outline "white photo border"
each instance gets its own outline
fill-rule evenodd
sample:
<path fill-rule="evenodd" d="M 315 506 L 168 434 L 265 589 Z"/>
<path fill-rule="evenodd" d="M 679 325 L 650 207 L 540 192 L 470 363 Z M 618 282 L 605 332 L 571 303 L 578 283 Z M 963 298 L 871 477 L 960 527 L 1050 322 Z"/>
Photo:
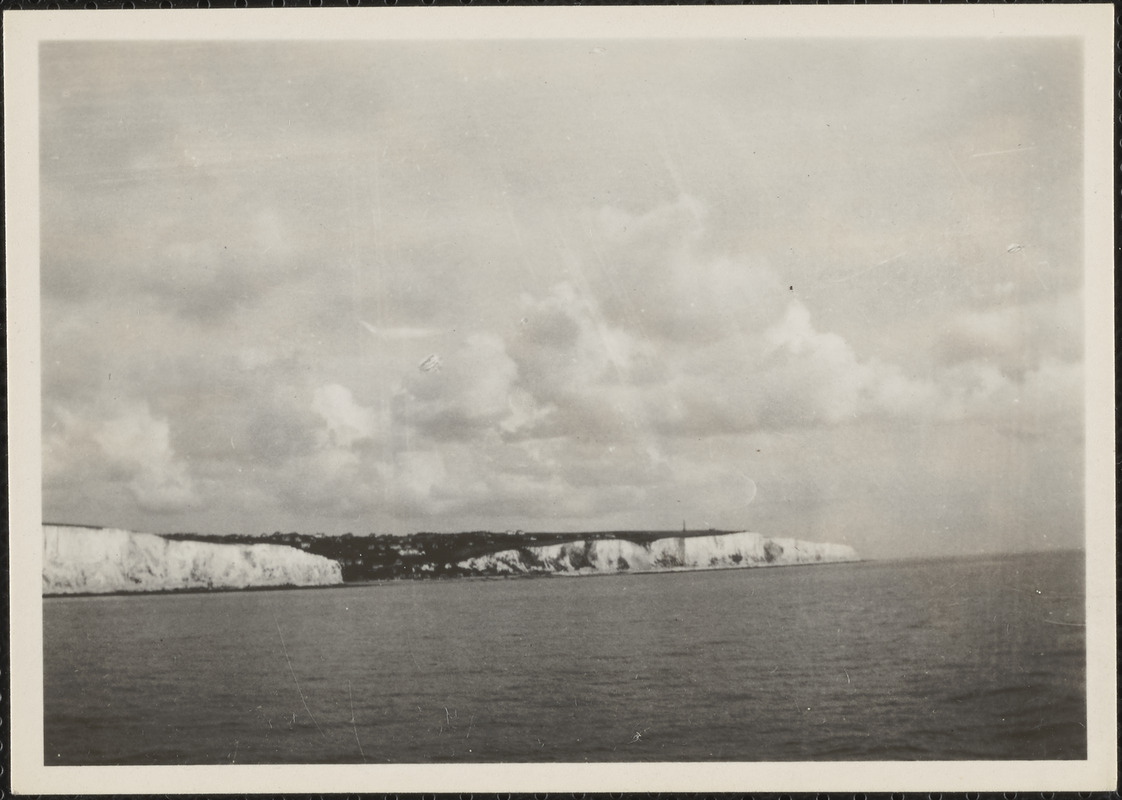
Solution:
<path fill-rule="evenodd" d="M 1116 739 L 1113 220 L 1113 109 L 1114 13 L 1112 5 L 992 5 L 964 6 L 772 6 L 310 9 L 4 12 L 7 265 L 11 711 L 11 783 L 13 793 L 84 794 L 419 792 L 480 792 L 1009 791 L 1109 790 L 1116 787 Z M 1088 757 L 1085 761 L 973 762 L 867 762 L 363 765 L 258 765 L 127 767 L 48 767 L 43 764 L 43 703 L 39 273 L 38 45 L 43 41 L 140 40 L 287 41 L 612 38 L 888 38 L 1077 37 L 1084 42 L 1085 358 Z"/>

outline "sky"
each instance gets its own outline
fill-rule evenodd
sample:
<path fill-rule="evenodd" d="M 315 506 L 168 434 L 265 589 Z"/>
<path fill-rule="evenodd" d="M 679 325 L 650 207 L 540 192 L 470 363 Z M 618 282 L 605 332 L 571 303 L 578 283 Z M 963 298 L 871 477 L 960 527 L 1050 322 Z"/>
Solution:
<path fill-rule="evenodd" d="M 1083 546 L 1082 56 L 1077 40 L 1005 39 L 256 43 L 45 42 L 40 51 L 42 409 L 44 520 L 154 531 L 380 533 L 485 529 L 541 531 L 723 529 L 850 544 L 873 559 Z"/>

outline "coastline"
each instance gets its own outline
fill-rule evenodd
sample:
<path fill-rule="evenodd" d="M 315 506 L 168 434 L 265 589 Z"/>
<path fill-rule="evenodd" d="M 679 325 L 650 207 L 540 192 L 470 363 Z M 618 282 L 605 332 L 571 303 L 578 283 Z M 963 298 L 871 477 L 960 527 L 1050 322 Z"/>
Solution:
<path fill-rule="evenodd" d="M 239 587 L 191 588 L 178 589 L 100 592 L 42 593 L 43 600 L 87 599 L 94 598 L 216 594 L 274 591 L 308 591 L 378 587 L 388 587 L 421 583 L 473 582 L 554 579 L 605 578 L 628 576 L 640 576 L 722 571 L 727 572 L 812 567 L 833 567 L 858 564 L 881 563 L 897 563 L 904 564 L 929 562 L 1002 559 L 1011 556 L 1050 556 L 1066 554 L 1077 554 L 1085 556 L 1086 548 L 1061 548 L 1053 550 L 1022 551 L 1010 554 L 981 553 L 883 559 L 873 558 L 861 558 L 845 561 L 790 563 L 744 566 L 725 566 L 692 568 L 684 567 L 662 568 L 639 571 L 608 572 L 604 571 L 455 576 L 447 577 L 410 577 L 342 582 L 337 584 L 305 585 L 266 585 Z"/>
<path fill-rule="evenodd" d="M 361 581 L 349 581 L 336 584 L 298 585 L 293 584 L 206 588 L 198 587 L 176 589 L 98 592 L 46 593 L 42 595 L 44 600 L 52 599 L 182 595 L 276 591 L 290 591 L 344 589 L 401 585 L 408 583 L 430 583 L 498 581 L 552 579 L 605 578 L 628 576 L 660 575 L 678 573 L 752 571 L 756 570 L 807 567 L 826 567 L 870 562 L 874 559 L 860 558 L 846 561 L 783 563 L 764 565 L 700 567 L 696 568 L 684 567 L 659 568 L 637 571 L 587 571 L 527 573 L 499 575 L 476 575 L 445 577 L 406 577 Z"/>

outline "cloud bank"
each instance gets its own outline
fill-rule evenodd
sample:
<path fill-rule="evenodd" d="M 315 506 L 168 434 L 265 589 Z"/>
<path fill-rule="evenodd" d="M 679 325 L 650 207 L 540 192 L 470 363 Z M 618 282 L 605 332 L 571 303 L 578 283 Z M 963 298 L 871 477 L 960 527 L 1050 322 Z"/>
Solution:
<path fill-rule="evenodd" d="M 1071 546 L 1081 543 L 1083 334 L 1079 213 L 1057 222 L 1054 207 L 1079 208 L 1078 57 L 1059 42 L 928 45 L 836 44 L 807 51 L 799 69 L 778 73 L 772 44 L 714 44 L 703 66 L 686 73 L 673 67 L 686 53 L 673 44 L 615 44 L 589 61 L 557 42 L 531 52 L 449 43 L 438 48 L 287 45 L 46 45 L 43 66 L 43 409 L 45 518 L 152 530 L 386 532 L 421 530 L 717 527 L 850 543 L 869 555 Z M 572 66 L 559 82 L 550 66 L 558 58 Z"/>

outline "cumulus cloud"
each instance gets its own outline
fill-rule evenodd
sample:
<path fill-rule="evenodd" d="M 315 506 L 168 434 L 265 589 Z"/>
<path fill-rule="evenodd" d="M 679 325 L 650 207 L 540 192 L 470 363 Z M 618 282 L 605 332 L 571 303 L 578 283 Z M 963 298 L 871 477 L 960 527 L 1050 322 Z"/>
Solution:
<path fill-rule="evenodd" d="M 1061 434 L 1075 442 L 1082 441 L 1084 374 L 1083 364 L 1046 357 L 1040 363 L 1019 376 L 1010 376 L 996 365 L 973 361 L 953 369 L 955 394 L 951 402 L 955 419 L 988 422 L 997 430 L 1017 437 L 1034 439 Z"/>
<path fill-rule="evenodd" d="M 590 291 L 598 297 L 606 322 L 661 346 L 667 343 L 709 344 L 745 331 L 756 331 L 774 321 L 782 307 L 778 302 L 785 289 L 771 268 L 760 258 L 751 254 L 734 256 L 714 248 L 706 222 L 706 206 L 698 199 L 685 194 L 675 201 L 642 214 L 632 215 L 618 208 L 602 208 L 598 217 L 604 239 L 597 254 L 604 266 L 589 279 Z"/>
<path fill-rule="evenodd" d="M 447 474 L 443 458 L 437 450 L 425 450 L 423 451 L 406 451 L 398 454 L 395 458 L 391 478 L 395 495 L 406 502 L 422 503 L 434 500 L 434 492 L 447 484 Z"/>
<path fill-rule="evenodd" d="M 815 329 L 808 306 L 794 298 L 766 265 L 709 251 L 704 234 L 705 211 L 697 199 L 687 197 L 638 217 L 615 209 L 602 209 L 604 271 L 572 266 L 580 281 L 555 284 L 546 297 L 522 297 L 520 326 L 510 349 L 519 369 L 519 384 L 533 396 L 529 408 L 545 409 L 523 433 L 529 436 L 583 435 L 606 441 L 623 441 L 643 431 L 709 436 L 796 425 L 837 424 L 875 414 L 918 415 L 938 409 L 937 390 L 932 382 L 908 377 L 898 366 L 861 356 L 837 333 Z"/>
<path fill-rule="evenodd" d="M 1007 373 L 1022 376 L 1047 357 L 1072 362 L 1079 360 L 1082 355 L 1083 314 L 1082 310 L 1083 296 L 1081 292 L 1066 292 L 1055 298 L 1019 303 L 1013 297 L 993 307 L 963 311 L 951 317 L 935 343 L 934 351 L 942 364 L 952 365 L 978 360 L 996 364 Z"/>
<path fill-rule="evenodd" d="M 871 415 L 937 417 L 941 414 L 938 388 L 932 382 L 907 378 L 897 366 L 874 359 L 862 359 L 842 337 L 834 333 L 817 331 L 812 324 L 809 310 L 800 301 L 792 300 L 783 319 L 765 332 L 765 357 L 761 365 L 761 379 L 766 388 L 766 405 L 762 414 L 765 420 L 785 420 L 790 422 L 835 424 Z"/>
<path fill-rule="evenodd" d="M 331 382 L 314 390 L 312 409 L 321 416 L 326 426 L 326 435 L 330 444 L 342 448 L 348 448 L 356 442 L 372 438 L 375 432 L 375 416 L 371 409 L 363 407 L 356 403 L 349 388 Z"/>
<path fill-rule="evenodd" d="M 508 354 L 504 340 L 495 334 L 477 333 L 469 335 L 451 351 L 442 356 L 440 369 L 418 370 L 403 377 L 393 402 L 394 419 L 415 427 L 421 432 L 437 441 L 470 438 L 501 423 L 512 414 L 512 389 L 518 373 L 518 367 Z"/>
<path fill-rule="evenodd" d="M 354 44 L 341 72 L 313 46 L 141 48 L 119 43 L 62 43 L 44 50 L 42 136 L 44 500 L 51 517 L 178 529 L 334 528 L 595 527 L 689 523 L 804 525 L 825 538 L 834 535 L 842 502 L 853 525 L 908 529 L 904 518 L 884 522 L 882 509 L 969 507 L 976 485 L 994 497 L 1062 450 L 1078 472 L 1082 389 L 1080 158 L 1078 49 L 1068 44 L 1017 41 L 879 48 L 876 80 L 844 78 L 865 44 L 797 46 L 799 70 L 779 69 L 774 47 L 711 43 L 702 71 L 677 69 L 663 42 L 611 50 L 612 70 L 564 74 L 560 91 L 548 66 L 567 44 L 479 53 L 481 69 L 465 95 L 461 69 L 421 47 L 386 53 Z M 658 71 L 658 102 L 635 104 L 633 87 Z M 735 77 L 746 64 L 777 79 L 746 84 Z M 284 76 L 244 68 L 264 52 Z M 930 103 L 900 106 L 901 92 L 920 87 Z M 972 530 L 987 530 L 985 510 L 961 514 Z M 523 136 L 526 116 L 509 109 L 531 110 L 539 136 Z M 167 76 L 207 75 L 206 89 Z M 1022 141 L 1037 150 L 988 156 Z M 794 79 L 800 92 L 774 91 Z"/>
<path fill-rule="evenodd" d="M 320 349 L 319 378 L 293 393 L 309 353 L 246 341 L 220 363 L 188 356 L 167 382 L 161 413 L 185 414 L 194 404 L 209 410 L 183 445 L 206 481 L 193 480 L 171 447 L 167 418 L 147 413 L 111 418 L 90 428 L 85 441 L 144 509 L 185 509 L 191 500 L 218 498 L 234 464 L 255 470 L 260 489 L 288 514 L 408 520 L 411 527 L 438 528 L 442 519 L 489 521 L 497 513 L 522 528 L 545 515 L 551 520 L 616 519 L 626 525 L 626 510 L 657 504 L 661 514 L 678 512 L 660 497 L 682 494 L 731 515 L 745 512 L 762 464 L 731 464 L 745 438 L 900 421 L 919 426 L 984 420 L 996 430 L 1025 440 L 1055 431 L 1056 419 L 1077 418 L 1082 376 L 1076 363 L 1053 357 L 1011 372 L 994 353 L 1020 353 L 1024 341 L 1007 333 L 1028 318 L 1039 321 L 1038 351 L 1070 352 L 1044 334 L 1080 318 L 1064 304 L 963 311 L 934 342 L 934 368 L 916 368 L 867 354 L 816 318 L 815 311 L 760 260 L 719 252 L 705 234 L 706 213 L 698 200 L 684 199 L 646 214 L 605 213 L 595 253 L 570 254 L 562 278 L 537 290 L 521 290 L 506 319 L 441 340 L 433 358 L 435 328 L 361 325 L 372 337 L 360 336 L 356 360 Z M 56 454 L 81 452 L 79 426 L 59 412 L 45 440 L 48 476 L 59 476 Z M 707 451 L 681 449 L 674 441 L 709 443 Z M 240 412 L 240 397 L 259 398 Z"/>
<path fill-rule="evenodd" d="M 101 510 L 119 504 L 125 499 L 144 511 L 161 517 L 195 507 L 199 498 L 196 482 L 188 466 L 173 447 L 171 426 L 168 419 L 153 414 L 146 401 L 115 401 L 88 405 L 79 410 L 54 402 L 44 403 L 44 495 L 57 498 L 61 513 L 66 514 L 73 499 Z"/>
<path fill-rule="evenodd" d="M 599 442 L 620 443 L 654 430 L 671 435 L 714 436 L 809 426 L 856 424 L 871 418 L 937 424 L 973 419 L 993 419 L 1014 409 L 1014 400 L 1042 418 L 1070 412 L 1081 400 L 1076 386 L 1063 411 L 1057 397 L 1047 401 L 1030 390 L 1043 354 L 1055 352 L 1079 358 L 1080 294 L 1021 307 L 965 312 L 952 320 L 946 333 L 931 340 L 938 358 L 933 369 L 860 353 L 843 335 L 817 326 L 811 309 L 764 264 L 715 252 L 706 241 L 704 207 L 689 197 L 642 215 L 631 215 L 617 209 L 601 209 L 603 271 L 579 264 L 569 268 L 580 280 L 557 283 L 545 297 L 522 296 L 520 326 L 510 347 L 525 392 L 523 436 L 583 436 Z"/>
<path fill-rule="evenodd" d="M 657 377 L 663 368 L 657 349 L 649 342 L 622 327 L 609 323 L 588 291 L 583 293 L 566 281 L 553 286 L 546 297 L 536 298 L 524 294 L 521 299 L 519 328 L 511 344 L 512 357 L 518 362 L 521 384 L 543 399 L 553 396 L 571 397 L 600 385 L 615 384 L 644 384 Z"/>
<path fill-rule="evenodd" d="M 92 431 L 92 437 L 101 448 L 108 468 L 124 480 L 137 503 L 144 510 L 155 512 L 180 511 L 196 500 L 193 483 L 186 465 L 177 459 L 170 442 L 170 427 L 167 420 L 154 418 L 146 404 L 139 404 L 115 417 L 101 422 Z"/>

